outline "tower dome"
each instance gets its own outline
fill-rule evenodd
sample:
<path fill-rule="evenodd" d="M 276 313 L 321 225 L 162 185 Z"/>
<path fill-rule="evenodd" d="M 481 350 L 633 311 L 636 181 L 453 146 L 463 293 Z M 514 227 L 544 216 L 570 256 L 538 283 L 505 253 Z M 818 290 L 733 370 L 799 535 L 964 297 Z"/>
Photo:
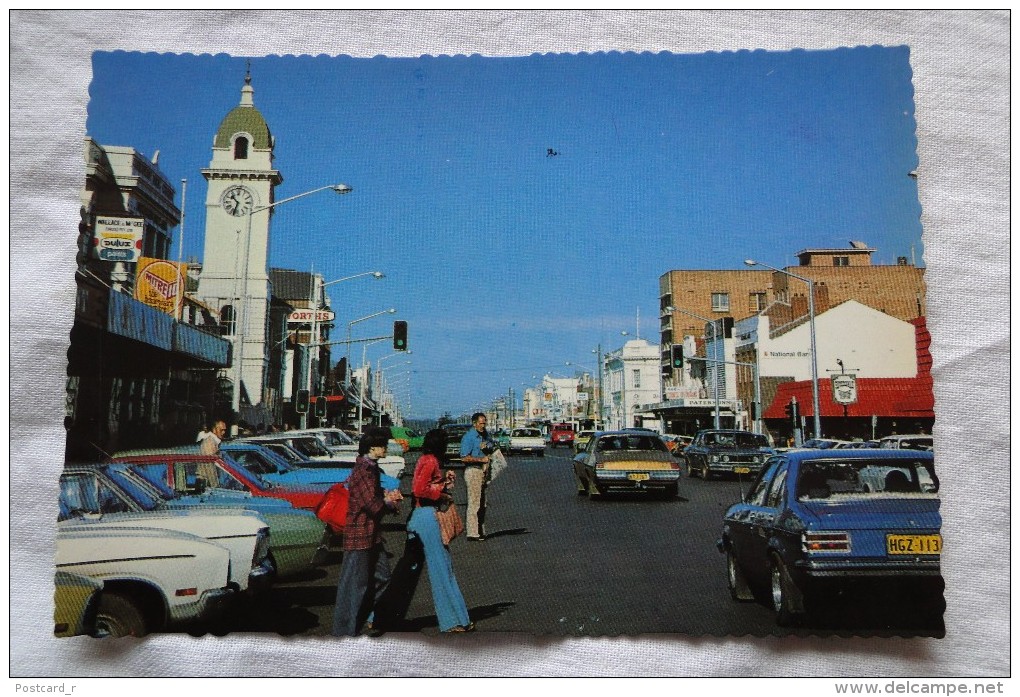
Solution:
<path fill-rule="evenodd" d="M 222 121 L 217 131 L 214 141 L 214 148 L 227 148 L 231 147 L 235 134 L 247 132 L 253 139 L 251 144 L 253 148 L 265 150 L 272 147 L 272 137 L 267 123 L 262 115 L 254 105 L 253 100 L 254 90 L 251 86 L 251 79 L 250 74 L 245 76 L 245 84 L 242 88 L 240 104 L 230 111 Z"/>

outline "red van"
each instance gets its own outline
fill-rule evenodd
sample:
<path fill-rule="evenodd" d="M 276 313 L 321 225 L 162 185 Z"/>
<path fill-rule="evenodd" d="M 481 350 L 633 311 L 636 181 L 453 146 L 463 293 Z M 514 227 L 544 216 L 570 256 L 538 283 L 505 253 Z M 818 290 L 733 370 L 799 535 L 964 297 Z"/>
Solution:
<path fill-rule="evenodd" d="M 557 447 L 561 445 L 572 447 L 575 435 L 573 425 L 569 423 L 560 423 L 552 425 L 550 433 L 550 446 Z"/>

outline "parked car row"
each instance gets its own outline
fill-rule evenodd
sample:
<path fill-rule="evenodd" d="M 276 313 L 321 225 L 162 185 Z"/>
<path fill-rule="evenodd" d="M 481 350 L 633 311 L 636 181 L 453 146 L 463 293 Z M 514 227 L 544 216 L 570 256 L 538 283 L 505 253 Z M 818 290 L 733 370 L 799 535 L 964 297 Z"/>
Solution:
<path fill-rule="evenodd" d="M 346 480 L 352 472 L 351 462 L 307 458 L 284 443 L 294 462 L 253 439 L 222 443 L 218 455 L 203 455 L 198 445 L 115 453 L 108 464 L 66 464 L 60 482 L 54 629 L 56 635 L 139 636 L 161 629 L 214 620 L 226 605 L 247 600 L 256 601 L 276 579 L 301 575 L 324 560 L 328 543 L 336 541 L 313 512 L 331 487 Z M 380 480 L 385 489 L 399 488 L 399 479 L 383 473 Z"/>
<path fill-rule="evenodd" d="M 256 595 L 267 588 L 275 571 L 269 555 L 269 525 L 257 513 L 240 507 L 187 510 L 171 509 L 147 490 L 107 465 L 68 465 L 61 476 L 55 564 L 57 571 L 86 577 L 102 584 L 91 620 L 79 623 L 78 630 L 99 636 L 140 636 L 159 628 L 213 617 L 225 604 L 241 594 Z M 67 605 L 58 605 L 55 614 L 55 633 L 70 631 Z M 81 593 L 64 592 L 56 599 L 74 604 Z"/>

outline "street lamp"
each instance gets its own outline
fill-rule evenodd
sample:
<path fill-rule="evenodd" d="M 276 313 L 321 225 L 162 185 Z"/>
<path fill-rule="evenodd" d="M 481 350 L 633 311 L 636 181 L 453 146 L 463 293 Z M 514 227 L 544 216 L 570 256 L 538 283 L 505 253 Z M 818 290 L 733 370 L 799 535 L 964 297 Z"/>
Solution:
<path fill-rule="evenodd" d="M 240 394 L 243 372 L 244 346 L 248 331 L 248 281 L 251 239 L 252 219 L 255 214 L 266 211 L 283 204 L 328 189 L 340 194 L 346 194 L 352 192 L 352 187 L 341 183 L 320 187 L 252 209 L 246 213 L 246 229 L 244 263 L 244 274 L 242 282 L 240 324 L 235 328 L 236 362 L 235 377 L 232 388 L 232 409 L 235 414 L 240 414 Z"/>
<path fill-rule="evenodd" d="M 396 308 L 391 308 L 389 309 L 374 313 L 348 322 L 347 337 L 346 346 L 347 344 L 347 354 L 348 364 L 350 364 L 351 333 L 353 325 L 385 314 L 392 314 L 396 312 Z"/>
<path fill-rule="evenodd" d="M 312 270 L 313 288 L 310 301 L 312 312 L 311 334 L 308 346 L 308 354 L 305 368 L 307 372 L 304 381 L 306 389 L 313 394 L 312 373 L 313 356 L 312 350 L 321 348 L 321 339 L 318 328 L 318 315 L 322 290 L 330 285 L 363 277 L 370 276 L 376 279 L 384 278 L 385 274 L 379 271 L 364 272 L 337 279 L 324 283 L 319 283 L 319 276 L 315 275 L 313 265 Z M 301 429 L 306 427 L 307 413 L 301 413 Z M 319 385 L 316 380 L 314 395 L 319 393 Z M 314 362 L 318 373 L 319 361 L 317 357 Z"/>
<path fill-rule="evenodd" d="M 715 321 L 701 316 L 689 311 L 673 306 L 666 306 L 663 311 L 668 313 L 677 312 L 693 317 L 702 321 L 709 325 L 712 330 L 713 345 L 715 357 L 714 386 L 714 399 L 715 403 L 714 416 L 714 429 L 720 429 L 720 407 L 719 384 L 719 354 L 717 329 Z"/>
<path fill-rule="evenodd" d="M 747 258 L 744 263 L 749 266 L 762 266 L 771 270 L 805 282 L 808 286 L 808 303 L 810 338 L 810 356 L 811 360 L 813 415 L 814 437 L 821 438 L 820 415 L 819 409 L 820 405 L 818 379 L 815 317 L 814 294 L 813 287 L 815 282 L 811 279 Z"/>
<path fill-rule="evenodd" d="M 596 348 L 592 349 L 592 353 L 597 354 L 598 376 L 598 403 L 597 408 L 595 430 L 598 430 L 604 427 L 604 399 L 603 370 L 603 357 L 601 343 L 599 343 Z"/>
<path fill-rule="evenodd" d="M 367 364 L 367 350 L 368 346 L 386 340 L 382 338 L 363 343 L 363 354 L 361 366 L 362 373 L 359 388 L 359 400 L 357 418 L 360 431 L 364 434 L 364 426 L 362 422 L 363 416 L 363 405 L 365 397 L 365 389 L 368 375 L 367 374 L 368 367 Z M 382 314 L 386 314 L 386 311 L 369 316 L 372 317 Z M 392 309 L 387 312 L 396 312 Z M 350 345 L 348 342 L 348 351 Z M 368 319 L 367 317 L 361 319 Z"/>

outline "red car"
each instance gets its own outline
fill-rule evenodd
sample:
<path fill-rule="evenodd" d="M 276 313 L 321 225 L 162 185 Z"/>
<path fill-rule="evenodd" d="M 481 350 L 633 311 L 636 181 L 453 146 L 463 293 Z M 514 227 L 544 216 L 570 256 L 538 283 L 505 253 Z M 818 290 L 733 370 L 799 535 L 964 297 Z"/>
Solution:
<path fill-rule="evenodd" d="M 574 440 L 574 428 L 572 424 L 566 423 L 561 423 L 552 425 L 550 435 L 550 444 L 553 448 L 562 445 L 572 447 Z"/>
<path fill-rule="evenodd" d="M 113 461 L 139 465 L 138 472 L 147 477 L 158 477 L 175 490 L 182 493 L 191 493 L 209 487 L 248 492 L 254 496 L 278 498 L 288 501 L 297 509 L 314 510 L 330 487 L 329 483 L 294 486 L 285 486 L 267 481 L 259 475 L 214 456 L 185 453 L 161 453 L 157 454 L 126 454 L 114 456 Z"/>

